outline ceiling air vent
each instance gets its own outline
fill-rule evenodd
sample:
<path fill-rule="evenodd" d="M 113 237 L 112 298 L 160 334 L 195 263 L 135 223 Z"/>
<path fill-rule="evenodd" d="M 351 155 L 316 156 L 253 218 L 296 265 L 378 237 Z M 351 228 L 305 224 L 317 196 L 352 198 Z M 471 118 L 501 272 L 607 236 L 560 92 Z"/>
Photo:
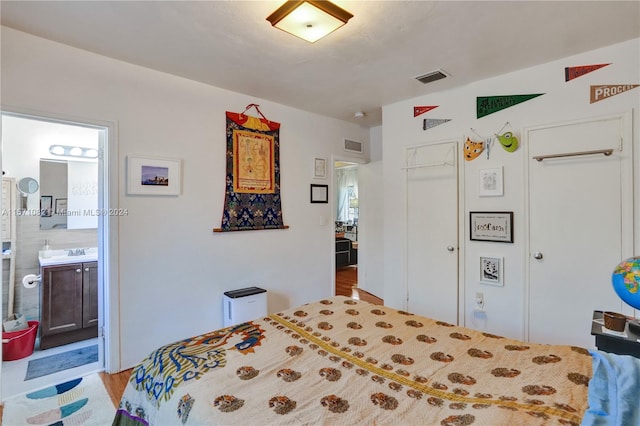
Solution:
<path fill-rule="evenodd" d="M 425 84 L 439 80 L 447 77 L 448 75 L 443 71 L 441 70 L 437 70 L 414 78 L 417 80 L 424 84 Z"/>
<path fill-rule="evenodd" d="M 358 153 L 363 153 L 363 143 L 359 141 L 350 140 L 348 139 L 344 139 L 344 149 L 345 151 Z"/>

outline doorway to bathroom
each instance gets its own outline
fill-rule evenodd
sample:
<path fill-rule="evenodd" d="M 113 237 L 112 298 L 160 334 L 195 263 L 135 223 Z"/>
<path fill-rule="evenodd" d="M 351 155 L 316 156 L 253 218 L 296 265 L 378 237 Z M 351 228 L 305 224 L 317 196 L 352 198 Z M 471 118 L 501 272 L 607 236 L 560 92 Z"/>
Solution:
<path fill-rule="evenodd" d="M 28 321 L 39 322 L 33 352 L 16 354 L 3 347 L 3 359 L 1 372 L 2 400 L 37 389 L 104 369 L 106 356 L 104 309 L 106 298 L 106 252 L 108 229 L 105 212 L 109 211 L 105 191 L 106 151 L 108 128 L 94 125 L 22 114 L 2 112 L 3 143 L 2 150 L 3 192 L 3 230 L 7 224 L 11 232 L 3 233 L 2 319 L 14 313 Z"/>

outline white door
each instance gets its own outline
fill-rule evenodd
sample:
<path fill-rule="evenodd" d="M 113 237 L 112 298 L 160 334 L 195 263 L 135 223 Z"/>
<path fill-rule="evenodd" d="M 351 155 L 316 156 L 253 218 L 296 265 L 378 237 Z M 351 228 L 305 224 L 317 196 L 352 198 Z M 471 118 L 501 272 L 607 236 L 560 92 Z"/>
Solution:
<path fill-rule="evenodd" d="M 457 141 L 407 148 L 407 254 L 406 258 L 408 311 L 454 324 L 458 324 L 458 194 Z"/>
<path fill-rule="evenodd" d="M 612 310 L 621 313 L 622 303 L 611 287 L 611 273 L 617 264 L 632 253 L 632 207 L 631 138 L 627 139 L 629 118 L 625 115 L 537 128 L 527 130 L 529 180 L 529 298 L 528 339 L 533 342 L 594 347 L 594 338 L 590 334 L 593 310 Z M 538 160 L 532 157 L 563 154 L 563 156 Z M 585 153 L 611 149 L 611 155 Z"/>

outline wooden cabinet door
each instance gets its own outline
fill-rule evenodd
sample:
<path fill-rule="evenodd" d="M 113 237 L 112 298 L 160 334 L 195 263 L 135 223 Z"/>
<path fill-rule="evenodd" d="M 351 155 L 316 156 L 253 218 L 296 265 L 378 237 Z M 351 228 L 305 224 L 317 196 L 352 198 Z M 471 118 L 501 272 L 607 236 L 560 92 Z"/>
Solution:
<path fill-rule="evenodd" d="M 90 262 L 86 263 L 83 263 L 83 327 L 85 328 L 99 325 L 98 324 L 98 262 Z"/>
<path fill-rule="evenodd" d="M 42 296 L 41 329 L 42 337 L 82 329 L 83 295 L 82 263 L 75 263 L 42 268 Z"/>

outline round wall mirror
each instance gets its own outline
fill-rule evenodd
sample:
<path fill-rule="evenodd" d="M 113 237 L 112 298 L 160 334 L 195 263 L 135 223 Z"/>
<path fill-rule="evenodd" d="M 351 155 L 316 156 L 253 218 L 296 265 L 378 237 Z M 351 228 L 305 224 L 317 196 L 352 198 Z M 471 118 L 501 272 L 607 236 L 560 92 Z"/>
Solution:
<path fill-rule="evenodd" d="M 37 181 L 33 178 L 29 177 L 26 177 L 19 180 L 17 184 L 17 189 L 23 194 L 32 194 L 38 191 L 39 185 Z"/>

